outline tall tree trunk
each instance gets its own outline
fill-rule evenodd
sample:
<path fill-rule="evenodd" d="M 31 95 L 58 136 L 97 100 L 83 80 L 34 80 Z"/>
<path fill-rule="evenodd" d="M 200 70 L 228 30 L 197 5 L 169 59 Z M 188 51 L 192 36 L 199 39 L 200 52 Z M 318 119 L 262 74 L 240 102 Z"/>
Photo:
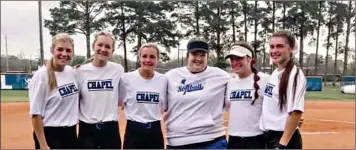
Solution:
<path fill-rule="evenodd" d="M 318 64 L 318 55 L 319 43 L 319 39 L 320 31 L 321 21 L 320 17 L 321 17 L 322 2 L 319 2 L 318 17 L 318 21 L 317 32 L 317 36 L 316 51 L 315 62 L 314 75 L 317 75 L 317 72 L 318 68 L 317 70 Z"/>
<path fill-rule="evenodd" d="M 275 30 L 275 11 L 276 7 L 275 9 L 276 2 L 274 0 L 272 3 L 272 32 L 276 31 Z"/>
<path fill-rule="evenodd" d="M 343 72 L 342 74 L 343 76 L 346 75 L 347 70 L 348 58 L 348 53 L 349 49 L 348 46 L 349 42 L 350 28 L 351 30 L 350 23 L 351 18 L 352 12 L 351 14 L 352 5 L 352 1 L 349 1 L 349 6 L 346 20 L 347 24 L 346 37 L 346 41 L 345 48 L 344 57 Z"/>
<path fill-rule="evenodd" d="M 140 11 L 142 10 L 139 10 L 137 11 L 139 16 L 138 17 L 138 36 L 137 34 L 138 38 L 137 47 L 137 51 L 136 55 L 137 54 L 136 69 L 140 67 L 139 58 L 139 53 L 138 53 L 140 48 L 142 44 L 142 30 L 141 25 L 142 27 L 141 21 L 142 17 L 142 13 Z"/>
<path fill-rule="evenodd" d="M 332 83 L 332 86 L 335 86 L 336 84 L 336 78 L 337 80 L 336 76 L 337 64 L 338 48 L 338 44 L 339 40 L 338 42 L 339 32 L 340 32 L 339 29 L 339 22 L 337 25 L 336 38 L 335 51 L 335 55 L 334 68 L 333 73 L 334 79 Z M 339 19 L 338 21 L 340 21 Z"/>
<path fill-rule="evenodd" d="M 326 86 L 327 79 L 328 75 L 328 62 L 329 50 L 330 44 L 331 30 L 332 26 L 331 28 L 331 14 L 329 14 L 329 23 L 328 28 L 327 43 L 326 49 L 325 64 L 325 68 L 324 72 L 325 70 L 324 77 L 324 86 Z M 330 9 L 332 9 L 331 7 Z"/>
<path fill-rule="evenodd" d="M 305 15 L 304 4 L 302 7 L 302 19 L 300 31 L 300 38 L 299 53 L 299 62 L 300 66 L 302 69 L 303 71 L 303 45 L 304 47 L 303 42 L 304 38 L 305 34 L 304 36 L 304 31 L 306 30 L 304 24 L 305 20 L 306 21 Z M 305 5 L 305 2 L 304 3 Z"/>
<path fill-rule="evenodd" d="M 299 50 L 300 48 L 299 55 L 299 64 L 303 71 L 303 48 L 304 34 L 304 23 L 301 23 L 300 34 L 300 39 Z"/>
<path fill-rule="evenodd" d="M 90 20 L 89 7 L 89 1 L 86 1 L 85 6 L 86 24 L 86 34 L 85 32 L 86 37 L 87 53 L 87 58 L 88 60 L 91 56 L 90 51 L 90 22 L 91 24 Z"/>
<path fill-rule="evenodd" d="M 199 1 L 196 1 L 195 11 L 196 13 L 195 17 L 196 21 L 196 35 L 199 36 L 200 36 L 199 25 L 199 16 L 200 18 L 199 9 Z"/>
<path fill-rule="evenodd" d="M 231 12 L 232 22 L 233 36 L 233 40 L 234 44 L 236 41 L 236 37 L 235 22 L 235 18 L 234 14 L 235 16 L 234 8 L 230 8 L 232 9 Z"/>
<path fill-rule="evenodd" d="M 126 72 L 130 71 L 128 70 L 127 55 L 126 39 L 127 36 L 125 30 L 126 32 L 125 25 L 124 9 L 124 3 L 122 3 L 121 6 L 121 13 L 122 17 L 121 21 L 122 31 L 122 38 L 124 50 L 124 66 L 125 72 Z"/>
<path fill-rule="evenodd" d="M 254 32 L 255 30 L 254 35 L 254 54 L 256 61 L 257 59 L 257 34 L 258 30 L 257 28 L 258 24 L 257 15 L 257 7 L 258 1 L 255 1 L 254 12 L 256 15 L 254 17 Z"/>
<path fill-rule="evenodd" d="M 283 30 L 287 29 L 286 28 L 286 19 L 285 21 L 286 17 L 286 6 L 285 2 L 281 2 L 283 3 Z"/>
<path fill-rule="evenodd" d="M 275 32 L 275 17 L 276 5 L 275 7 L 276 3 L 274 0 L 272 3 L 272 32 Z M 271 72 L 270 72 L 271 74 L 274 69 L 274 67 L 273 62 L 270 67 L 271 67 Z M 265 51 L 264 53 L 264 57 L 263 55 L 264 59 L 264 67 L 265 65 L 265 58 L 266 60 L 265 55 Z M 283 30 L 285 25 L 285 24 L 283 21 Z M 284 4 L 283 5 L 285 8 Z M 285 19 L 285 14 L 284 17 Z"/>
<path fill-rule="evenodd" d="M 241 3 L 243 3 L 243 7 L 244 19 L 244 29 L 245 27 L 244 31 L 245 37 L 245 41 L 247 41 L 247 36 L 248 32 L 247 25 L 247 10 L 248 12 L 247 7 L 247 2 L 245 1 L 243 2 Z"/>
<path fill-rule="evenodd" d="M 218 20 L 218 26 L 219 26 L 217 30 L 217 56 L 219 64 L 220 64 L 221 60 L 222 61 L 221 57 L 221 53 L 220 38 L 221 38 L 220 35 L 221 34 L 220 31 L 221 27 L 220 29 L 221 23 L 220 24 L 221 20 L 220 19 L 221 15 L 220 13 L 221 9 L 219 5 L 217 12 Z"/>

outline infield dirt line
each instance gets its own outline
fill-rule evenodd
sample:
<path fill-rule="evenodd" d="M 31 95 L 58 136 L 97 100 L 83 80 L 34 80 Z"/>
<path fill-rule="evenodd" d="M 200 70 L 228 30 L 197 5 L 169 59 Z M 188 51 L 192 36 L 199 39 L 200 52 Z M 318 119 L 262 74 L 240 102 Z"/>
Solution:
<path fill-rule="evenodd" d="M 320 119 L 304 119 L 304 123 L 306 121 L 313 121 L 328 122 L 342 123 L 351 124 L 355 124 L 355 122 L 347 121 L 342 121 L 334 120 Z M 226 122 L 229 122 L 229 120 L 224 120 L 224 124 Z"/>

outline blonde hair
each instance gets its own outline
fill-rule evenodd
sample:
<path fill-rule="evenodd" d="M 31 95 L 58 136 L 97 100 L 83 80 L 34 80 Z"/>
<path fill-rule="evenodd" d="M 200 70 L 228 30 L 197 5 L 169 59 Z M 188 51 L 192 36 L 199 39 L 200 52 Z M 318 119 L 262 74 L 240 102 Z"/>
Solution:
<path fill-rule="evenodd" d="M 138 56 L 141 56 L 141 51 L 145 48 L 153 48 L 157 50 L 157 57 L 158 59 L 160 55 L 160 51 L 157 45 L 153 43 L 147 43 L 143 44 L 140 48 L 138 52 Z"/>
<path fill-rule="evenodd" d="M 54 62 L 53 56 L 48 62 L 46 66 L 47 66 L 48 70 L 47 74 L 48 76 L 48 82 L 49 90 L 50 92 L 56 88 L 57 86 L 57 82 L 55 77 L 54 68 L 55 60 Z M 50 49 L 52 51 L 54 51 L 55 45 L 56 47 L 57 42 L 68 42 L 72 45 L 73 51 L 74 49 L 74 41 L 68 34 L 64 33 L 60 33 L 56 35 L 52 38 L 52 43 Z"/>
<path fill-rule="evenodd" d="M 94 42 L 93 40 L 92 46 L 94 49 L 94 44 L 95 44 L 98 38 L 98 37 L 103 35 L 104 36 L 109 36 L 112 40 L 113 41 L 112 48 L 114 52 L 115 50 L 115 46 L 116 40 L 114 36 L 109 32 L 103 31 L 99 31 L 101 32 L 96 33 L 94 37 Z"/>

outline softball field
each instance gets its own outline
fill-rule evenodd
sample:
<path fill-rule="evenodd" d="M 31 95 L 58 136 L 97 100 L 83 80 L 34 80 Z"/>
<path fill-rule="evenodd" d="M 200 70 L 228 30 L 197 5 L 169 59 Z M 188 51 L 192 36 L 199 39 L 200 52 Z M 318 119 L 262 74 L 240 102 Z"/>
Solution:
<path fill-rule="evenodd" d="M 305 121 L 301 129 L 303 140 L 303 148 L 308 149 L 355 149 L 355 101 L 306 101 L 305 106 L 305 113 L 304 115 Z M 34 147 L 32 136 L 32 127 L 30 118 L 28 114 L 29 110 L 29 106 L 28 102 L 16 102 L 12 103 L 1 103 L 1 149 L 33 149 Z M 120 129 L 121 137 L 123 138 L 126 123 L 122 110 L 120 113 Z M 226 117 L 225 125 L 228 125 L 228 113 L 224 116 Z M 164 125 L 163 130 L 164 132 Z"/>

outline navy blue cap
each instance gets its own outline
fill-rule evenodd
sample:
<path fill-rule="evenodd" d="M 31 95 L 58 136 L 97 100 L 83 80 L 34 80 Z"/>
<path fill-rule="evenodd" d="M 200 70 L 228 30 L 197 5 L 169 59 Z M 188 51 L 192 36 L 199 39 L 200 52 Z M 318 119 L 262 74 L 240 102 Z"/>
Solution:
<path fill-rule="evenodd" d="M 188 43 L 187 47 L 187 51 L 188 53 L 191 52 L 198 51 L 198 50 L 207 52 L 208 54 L 209 52 L 209 46 L 207 42 L 200 40 L 190 40 Z"/>

